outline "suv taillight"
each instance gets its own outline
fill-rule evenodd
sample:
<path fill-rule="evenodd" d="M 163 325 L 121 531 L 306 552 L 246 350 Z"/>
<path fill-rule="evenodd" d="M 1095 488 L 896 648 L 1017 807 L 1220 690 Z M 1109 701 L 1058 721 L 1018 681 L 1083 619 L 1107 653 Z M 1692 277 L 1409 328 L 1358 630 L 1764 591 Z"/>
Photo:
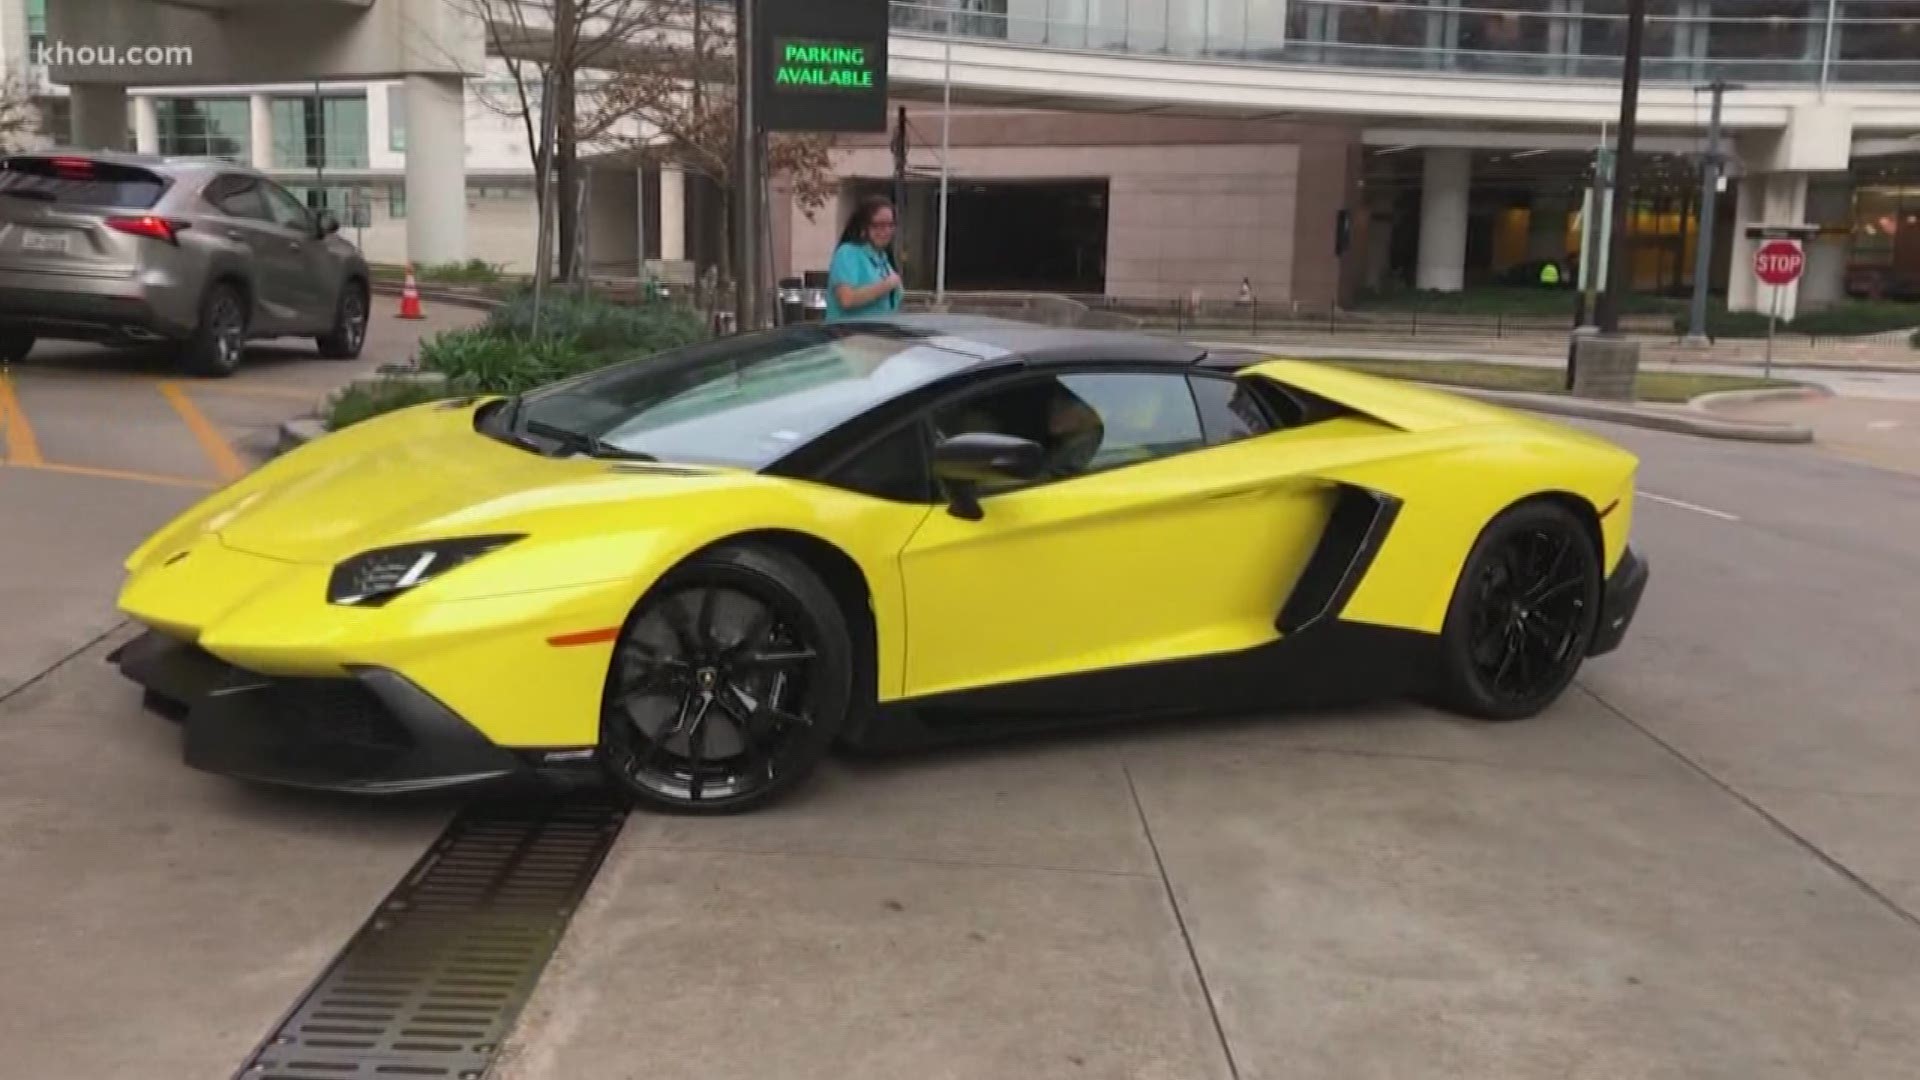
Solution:
<path fill-rule="evenodd" d="M 127 233 L 157 239 L 170 244 L 177 244 L 177 232 L 190 227 L 190 223 L 151 215 L 110 217 L 104 222 L 108 227 Z"/>

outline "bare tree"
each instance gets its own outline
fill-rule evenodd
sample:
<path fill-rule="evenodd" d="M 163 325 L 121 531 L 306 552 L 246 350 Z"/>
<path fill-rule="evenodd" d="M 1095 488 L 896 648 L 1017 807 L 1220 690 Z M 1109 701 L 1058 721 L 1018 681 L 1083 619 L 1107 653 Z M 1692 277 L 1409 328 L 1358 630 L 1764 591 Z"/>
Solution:
<path fill-rule="evenodd" d="M 724 194 L 732 192 L 736 119 L 735 62 L 737 46 L 729 0 L 654 1 L 683 12 L 685 22 L 656 30 L 644 52 L 676 58 L 671 63 L 627 63 L 616 67 L 600 90 L 601 106 L 609 113 L 638 122 L 609 132 L 606 141 L 626 146 L 643 164 L 675 166 L 708 179 Z M 791 185 L 797 206 L 811 219 L 838 191 L 838 181 L 832 170 L 830 135 L 780 135 L 768 138 L 767 175 L 786 178 Z"/>
<path fill-rule="evenodd" d="M 0 152 L 10 153 L 31 148 L 44 141 L 44 120 L 42 108 L 27 85 L 18 79 L 9 77 L 0 82 Z"/>
<path fill-rule="evenodd" d="M 607 108 L 599 89 L 609 68 L 668 59 L 646 49 L 646 43 L 665 41 L 667 32 L 684 21 L 685 0 L 444 0 L 483 22 L 489 56 L 499 59 L 508 76 L 503 93 L 483 79 L 478 98 L 491 111 L 520 120 L 535 177 L 550 176 L 557 192 L 558 278 L 569 281 L 585 269 L 574 265 L 580 226 L 575 198 L 580 179 L 579 156 L 582 148 L 603 145 L 607 136 L 627 118 L 623 113 Z M 542 109 L 549 100 L 556 111 L 551 147 L 543 137 Z M 536 183 L 536 204 L 543 215 L 548 189 Z"/>

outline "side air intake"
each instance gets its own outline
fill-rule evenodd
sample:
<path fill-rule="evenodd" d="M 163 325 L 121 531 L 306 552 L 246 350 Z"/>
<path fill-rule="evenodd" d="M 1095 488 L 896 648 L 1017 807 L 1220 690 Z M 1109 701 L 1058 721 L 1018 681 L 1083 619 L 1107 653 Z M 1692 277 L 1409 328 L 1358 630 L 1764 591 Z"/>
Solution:
<path fill-rule="evenodd" d="M 1391 528 L 1402 501 L 1387 494 L 1350 485 L 1341 485 L 1328 523 L 1317 546 L 1280 613 L 1277 626 L 1284 634 L 1294 634 L 1337 616 L 1360 583 Z"/>

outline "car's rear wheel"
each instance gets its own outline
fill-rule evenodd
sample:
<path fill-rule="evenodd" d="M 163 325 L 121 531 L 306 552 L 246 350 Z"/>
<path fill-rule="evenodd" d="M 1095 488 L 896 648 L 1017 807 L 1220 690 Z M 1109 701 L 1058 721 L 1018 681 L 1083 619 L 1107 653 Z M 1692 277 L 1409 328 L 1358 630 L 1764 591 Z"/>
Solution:
<path fill-rule="evenodd" d="M 357 358 L 361 353 L 366 333 L 368 316 L 368 298 L 365 286 L 357 281 L 349 281 L 343 287 L 337 303 L 334 323 L 328 332 L 317 337 L 316 342 L 320 354 L 323 358 L 348 360 Z"/>
<path fill-rule="evenodd" d="M 211 287 L 203 298 L 200 319 L 193 335 L 183 346 L 181 358 L 184 367 L 191 373 L 207 377 L 227 377 L 237 371 L 243 358 L 247 336 L 248 311 L 244 295 L 233 285 L 222 283 Z"/>
<path fill-rule="evenodd" d="M 1534 716 L 1554 702 L 1572 682 L 1585 657 L 1595 629 L 1602 586 L 1601 557 L 1586 526 L 1567 507 L 1544 501 L 1523 504 L 1495 518 L 1478 540 L 1458 581 L 1443 633 L 1441 703 L 1459 712 L 1488 720 L 1515 720 Z"/>
<path fill-rule="evenodd" d="M 34 335 L 23 330 L 13 329 L 0 329 L 0 362 L 14 363 L 24 360 L 37 343 Z"/>
<path fill-rule="evenodd" d="M 796 786 L 812 773 L 843 725 L 852 695 L 852 641 L 843 612 L 829 588 L 801 562 L 771 547 L 724 547 L 698 556 L 663 579 L 638 606 L 622 629 L 609 675 L 602 719 L 602 754 L 612 778 L 639 804 L 679 812 L 732 813 L 764 805 Z"/>

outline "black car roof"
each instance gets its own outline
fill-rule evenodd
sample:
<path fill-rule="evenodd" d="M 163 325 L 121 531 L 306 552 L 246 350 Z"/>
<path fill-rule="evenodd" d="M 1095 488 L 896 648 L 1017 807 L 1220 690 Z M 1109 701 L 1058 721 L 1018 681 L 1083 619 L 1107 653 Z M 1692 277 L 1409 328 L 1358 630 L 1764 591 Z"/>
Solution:
<path fill-rule="evenodd" d="M 927 338 L 927 343 L 970 358 L 975 362 L 961 365 L 961 369 L 1016 364 L 1031 367 L 1099 362 L 1115 362 L 1189 367 L 1207 358 L 1207 351 L 1196 345 L 1144 333 L 1049 326 L 981 315 L 942 313 L 918 313 L 848 321 L 837 325 L 851 330 L 864 328 Z"/>

